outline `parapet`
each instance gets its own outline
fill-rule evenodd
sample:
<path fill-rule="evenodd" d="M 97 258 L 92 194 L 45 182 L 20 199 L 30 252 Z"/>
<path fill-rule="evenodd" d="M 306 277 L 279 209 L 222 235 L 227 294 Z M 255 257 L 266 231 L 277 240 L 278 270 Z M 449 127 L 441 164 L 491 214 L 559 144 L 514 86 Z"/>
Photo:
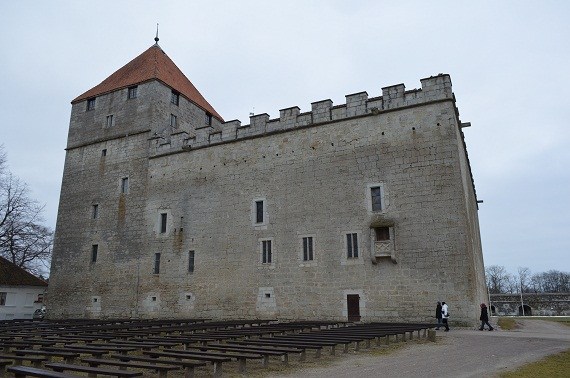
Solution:
<path fill-rule="evenodd" d="M 427 78 L 421 79 L 421 89 L 406 90 L 404 84 L 400 84 L 383 87 L 381 96 L 370 98 L 367 92 L 362 92 L 346 95 L 346 103 L 334 106 L 332 100 L 328 99 L 311 103 L 311 112 L 301 113 L 298 106 L 281 109 L 278 118 L 272 120 L 267 112 L 250 116 L 249 124 L 241 125 L 241 121 L 235 120 L 224 122 L 219 129 L 208 127 L 195 130 L 195 134 L 180 133 L 171 135 L 170 140 L 166 143 L 156 144 L 155 155 L 174 152 L 181 149 L 186 150 L 206 147 L 212 145 L 274 133 L 356 117 L 375 114 L 427 103 L 435 101 L 454 100 L 451 80 L 449 74 L 441 74 Z"/>

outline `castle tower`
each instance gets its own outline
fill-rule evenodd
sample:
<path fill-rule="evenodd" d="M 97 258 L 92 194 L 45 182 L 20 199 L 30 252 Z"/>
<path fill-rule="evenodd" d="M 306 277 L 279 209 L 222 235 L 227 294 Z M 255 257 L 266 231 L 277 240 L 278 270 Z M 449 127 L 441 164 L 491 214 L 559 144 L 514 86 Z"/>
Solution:
<path fill-rule="evenodd" d="M 460 121 L 449 75 L 442 74 L 421 80 L 421 89 L 406 90 L 403 84 L 383 87 L 375 98 L 363 92 L 347 95 L 345 104 L 334 105 L 330 99 L 312 103 L 308 113 L 295 106 L 280 109 L 278 119 L 264 113 L 251 116 L 248 125 L 236 120 L 225 122 L 161 49 L 157 43 L 101 83 L 73 100 L 49 291 L 49 313 L 53 318 L 78 317 L 171 317 L 315 319 L 375 321 L 432 321 L 436 301 L 446 300 L 455 321 L 475 321 L 479 303 L 487 300 L 477 210 L 477 199 L 462 129 L 469 125 Z"/>

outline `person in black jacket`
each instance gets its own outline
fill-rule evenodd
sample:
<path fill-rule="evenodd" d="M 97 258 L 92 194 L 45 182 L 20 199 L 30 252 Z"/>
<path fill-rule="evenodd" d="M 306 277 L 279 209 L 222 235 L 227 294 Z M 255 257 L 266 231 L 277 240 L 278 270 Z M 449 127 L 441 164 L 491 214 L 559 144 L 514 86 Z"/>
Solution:
<path fill-rule="evenodd" d="M 437 327 L 434 329 L 438 330 L 443 325 L 442 322 L 442 307 L 441 302 L 438 301 L 437 304 L 436 309 L 435 316 L 437 320 Z"/>
<path fill-rule="evenodd" d="M 494 328 L 489 324 L 489 319 L 487 307 L 484 303 L 480 303 L 481 313 L 480 317 L 481 323 L 481 325 L 479 329 L 480 331 L 484 330 L 485 323 L 489 328 L 489 331 L 493 331 Z"/>

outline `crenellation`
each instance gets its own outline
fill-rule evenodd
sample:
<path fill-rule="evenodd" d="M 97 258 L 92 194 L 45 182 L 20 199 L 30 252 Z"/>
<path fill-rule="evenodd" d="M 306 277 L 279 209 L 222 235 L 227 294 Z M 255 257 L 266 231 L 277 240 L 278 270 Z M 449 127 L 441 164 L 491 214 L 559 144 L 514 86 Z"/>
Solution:
<path fill-rule="evenodd" d="M 333 102 L 329 99 L 324 100 L 311 103 L 311 107 L 312 119 L 313 123 L 327 122 L 331 120 L 331 110 Z"/>
<path fill-rule="evenodd" d="M 335 121 L 336 120 L 346 119 L 346 104 L 340 104 L 342 105 L 337 105 L 332 107 L 331 110 L 331 120 Z"/>
<path fill-rule="evenodd" d="M 237 129 L 242 126 L 241 125 L 241 121 L 239 120 L 232 120 L 226 122 L 222 124 L 222 140 L 224 141 L 233 140 L 237 138 Z"/>
<path fill-rule="evenodd" d="M 367 110 L 367 106 L 368 94 L 367 92 L 361 92 L 345 96 L 346 100 L 346 117 L 352 117 L 365 114 Z"/>
<path fill-rule="evenodd" d="M 383 109 L 392 109 L 404 106 L 404 102 L 405 84 L 399 84 L 381 88 L 382 92 L 383 102 L 384 106 Z"/>

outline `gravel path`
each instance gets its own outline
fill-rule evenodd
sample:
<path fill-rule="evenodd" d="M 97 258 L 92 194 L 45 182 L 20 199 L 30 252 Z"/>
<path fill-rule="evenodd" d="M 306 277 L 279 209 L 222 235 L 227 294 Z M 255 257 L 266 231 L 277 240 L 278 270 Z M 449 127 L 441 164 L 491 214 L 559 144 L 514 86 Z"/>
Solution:
<path fill-rule="evenodd" d="M 288 375 L 276 375 L 272 377 L 308 377 L 313 378 L 348 377 L 352 376 L 360 378 L 385 377 L 494 377 L 499 373 L 565 350 L 570 348 L 570 327 L 553 322 L 538 320 L 516 320 L 522 327 L 512 331 L 482 331 L 467 329 L 453 329 L 449 332 L 437 331 L 437 343 L 412 344 L 387 355 L 372 356 L 367 354 L 343 355 L 326 367 L 300 370 Z"/>

